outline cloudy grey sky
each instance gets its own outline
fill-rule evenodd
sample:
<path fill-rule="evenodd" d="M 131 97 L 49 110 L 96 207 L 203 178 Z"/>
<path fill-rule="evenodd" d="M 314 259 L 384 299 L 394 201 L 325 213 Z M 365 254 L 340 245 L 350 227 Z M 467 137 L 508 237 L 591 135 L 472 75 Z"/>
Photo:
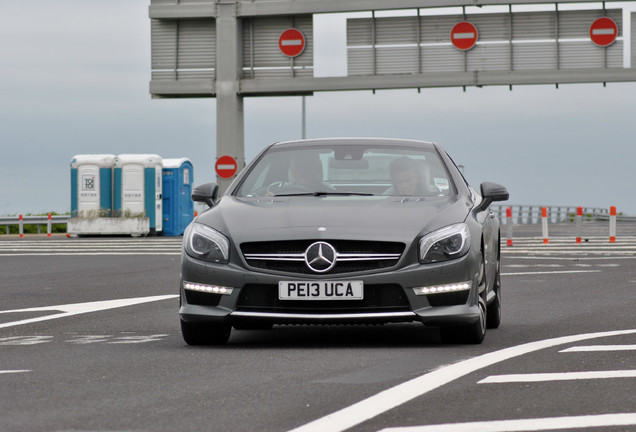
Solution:
<path fill-rule="evenodd" d="M 197 184 L 213 180 L 216 151 L 215 99 L 152 100 L 149 95 L 150 65 L 150 21 L 148 17 L 149 0 L 0 0 L 0 215 L 70 210 L 70 160 L 73 155 L 87 153 L 157 153 L 165 158 L 188 157 L 194 162 L 194 179 Z M 476 187 L 483 181 L 496 181 L 509 187 L 512 204 L 605 207 L 616 205 L 619 211 L 636 216 L 636 145 L 636 83 L 576 85 L 515 86 L 511 92 L 507 87 L 459 88 L 357 92 L 318 93 L 307 99 L 307 137 L 340 136 L 387 136 L 432 140 L 441 143 L 459 164 L 464 165 L 467 178 Z M 301 101 L 300 97 L 245 99 L 245 142 L 248 161 L 268 143 L 301 137 Z M 316 67 L 319 74 L 336 74 L 344 72 L 344 21 L 325 15 L 316 21 L 316 31 L 324 32 L 324 38 L 316 37 Z"/>

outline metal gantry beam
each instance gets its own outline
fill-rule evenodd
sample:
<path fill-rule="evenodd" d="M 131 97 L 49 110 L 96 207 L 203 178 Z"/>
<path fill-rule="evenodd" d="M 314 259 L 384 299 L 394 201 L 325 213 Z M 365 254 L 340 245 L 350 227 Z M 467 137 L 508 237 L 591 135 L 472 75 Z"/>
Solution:
<path fill-rule="evenodd" d="M 161 0 L 151 0 L 149 15 L 152 21 L 152 78 L 149 91 L 153 97 L 217 97 L 216 138 L 217 158 L 226 154 L 236 159 L 238 171 L 244 167 L 244 127 L 243 98 L 247 96 L 276 96 L 307 95 L 317 91 L 372 90 L 437 87 L 612 82 L 636 81 L 636 68 L 618 67 L 617 53 L 622 51 L 622 41 L 612 46 L 612 64 L 608 67 L 608 48 L 580 48 L 581 38 L 588 30 L 580 30 L 581 19 L 576 24 L 575 41 L 568 45 L 576 48 L 572 57 L 591 50 L 605 49 L 603 68 L 586 58 L 573 66 L 561 63 L 560 19 L 569 13 L 559 11 L 559 3 L 602 3 L 591 0 L 392 0 L 218 0 L 168 4 Z M 343 77 L 313 77 L 313 14 L 371 11 L 371 33 L 348 46 L 350 71 Z M 465 15 L 467 7 L 508 6 L 508 20 L 502 38 L 486 40 L 473 55 L 463 51 L 463 68 L 452 68 L 458 55 L 450 45 L 448 33 L 440 32 L 456 17 L 442 16 L 434 18 L 420 14 L 420 9 L 461 7 Z M 532 61 L 519 46 L 528 46 L 526 39 L 537 39 L 524 34 L 518 42 L 520 24 L 513 27 L 513 6 L 553 4 L 555 29 L 549 42 L 556 45 L 556 62 L 539 69 Z M 307 48 L 299 57 L 286 58 L 278 51 L 279 35 L 288 26 L 301 28 L 307 39 Z M 375 11 L 410 9 L 417 13 L 406 25 L 390 27 L 399 29 L 387 37 L 385 24 L 389 18 L 377 18 Z M 488 29 L 492 22 L 486 14 L 471 14 L 471 20 L 480 21 Z M 443 56 L 449 67 L 430 67 L 436 56 Z M 636 62 L 636 32 L 632 32 L 631 62 Z M 491 52 L 505 59 L 505 66 L 490 62 Z M 400 39 L 396 34 L 402 34 L 414 28 L 415 36 Z M 217 179 L 223 192 L 232 180 Z M 371 64 L 365 62 L 365 50 L 371 50 Z M 399 63 L 405 58 L 414 59 L 413 71 L 409 62 Z M 387 49 L 402 50 L 401 54 L 387 53 Z M 363 19 L 358 19 L 358 25 L 365 29 Z M 438 34 L 431 36 L 430 28 L 437 29 Z"/>
<path fill-rule="evenodd" d="M 409 9 L 419 9 L 457 7 L 469 7 L 521 5 L 536 5 L 562 3 L 601 3 L 597 0 L 559 0 L 558 2 L 545 0 L 388 0 L 276 0 L 260 1 L 248 0 L 235 0 L 237 17 L 305 14 L 350 12 Z M 149 10 L 150 18 L 157 19 L 212 18 L 217 17 L 217 5 L 223 4 L 222 2 L 210 1 L 203 3 L 183 3 L 150 5 Z M 628 2 L 634 0 L 615 0 Z"/>

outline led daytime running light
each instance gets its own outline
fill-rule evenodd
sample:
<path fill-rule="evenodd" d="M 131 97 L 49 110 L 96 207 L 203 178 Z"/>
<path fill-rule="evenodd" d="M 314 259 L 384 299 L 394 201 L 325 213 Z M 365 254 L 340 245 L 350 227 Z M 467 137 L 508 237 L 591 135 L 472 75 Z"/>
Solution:
<path fill-rule="evenodd" d="M 234 289 L 230 287 L 218 286 L 213 286 L 194 283 L 184 282 L 184 288 L 189 290 L 208 293 L 227 295 L 231 295 Z"/>
<path fill-rule="evenodd" d="M 471 288 L 472 284 L 469 282 L 462 282 L 460 283 L 450 284 L 446 285 L 423 287 L 416 287 L 412 289 L 416 295 L 427 295 L 434 294 L 447 293 L 467 290 Z"/>

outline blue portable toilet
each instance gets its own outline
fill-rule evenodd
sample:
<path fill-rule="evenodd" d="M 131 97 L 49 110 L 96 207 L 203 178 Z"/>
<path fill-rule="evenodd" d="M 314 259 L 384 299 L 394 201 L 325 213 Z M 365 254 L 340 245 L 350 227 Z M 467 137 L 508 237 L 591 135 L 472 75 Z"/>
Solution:
<path fill-rule="evenodd" d="M 155 154 L 122 154 L 115 157 L 114 164 L 113 210 L 120 216 L 128 216 L 133 217 L 144 215 L 149 218 L 149 229 L 151 234 L 161 233 L 162 229 L 162 158 Z"/>
<path fill-rule="evenodd" d="M 113 207 L 112 180 L 112 173 L 115 155 L 109 154 L 84 154 L 73 156 L 71 160 L 71 217 L 106 217 L 111 215 Z"/>
<path fill-rule="evenodd" d="M 193 203 L 191 199 L 191 195 L 193 182 L 193 166 L 191 161 L 187 158 L 182 158 L 178 159 L 163 159 L 163 231 L 164 235 L 173 236 L 183 235 L 186 228 L 193 219 L 194 215 Z"/>

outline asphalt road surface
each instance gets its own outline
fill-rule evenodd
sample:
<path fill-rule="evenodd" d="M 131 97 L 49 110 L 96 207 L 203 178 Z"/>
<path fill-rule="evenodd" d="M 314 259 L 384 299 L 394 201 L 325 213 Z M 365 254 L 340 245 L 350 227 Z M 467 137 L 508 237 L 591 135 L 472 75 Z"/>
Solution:
<path fill-rule="evenodd" d="M 441 344 L 437 330 L 416 324 L 376 326 L 277 326 L 269 331 L 234 331 L 226 347 L 188 347 L 181 338 L 177 315 L 180 238 L 0 239 L 0 431 L 410 431 L 636 430 L 636 272 L 636 237 L 620 232 L 617 243 L 610 244 L 605 235 L 586 236 L 587 242 L 577 245 L 569 234 L 552 238 L 546 246 L 539 237 L 517 237 L 512 247 L 502 247 L 503 321 L 499 329 L 489 331 L 482 345 Z"/>

